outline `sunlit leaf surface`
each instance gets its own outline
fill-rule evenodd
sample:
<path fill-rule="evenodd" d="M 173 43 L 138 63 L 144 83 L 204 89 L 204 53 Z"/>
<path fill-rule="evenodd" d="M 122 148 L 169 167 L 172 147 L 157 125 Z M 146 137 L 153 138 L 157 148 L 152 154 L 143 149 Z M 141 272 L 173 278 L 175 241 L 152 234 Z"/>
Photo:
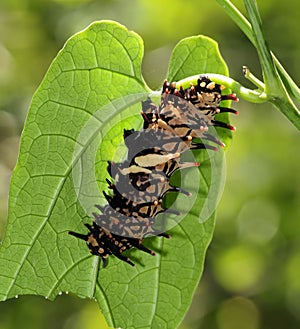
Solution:
<path fill-rule="evenodd" d="M 105 188 L 106 160 L 125 158 L 126 150 L 121 145 L 123 128 L 139 128 L 142 120 L 139 115 L 140 103 L 150 92 L 141 75 L 141 64 L 143 53 L 143 44 L 139 36 L 114 22 L 103 21 L 95 23 L 69 40 L 53 62 L 32 101 L 22 136 L 19 158 L 11 182 L 8 223 L 0 254 L 0 299 L 4 300 L 19 295 L 34 294 L 53 299 L 61 292 L 71 292 L 82 297 L 96 298 L 108 322 L 112 327 L 133 328 L 174 328 L 180 323 L 188 308 L 202 272 L 205 253 L 212 236 L 214 225 L 214 212 L 223 182 L 222 152 L 196 152 L 196 159 L 201 162 L 201 167 L 188 170 L 181 178 L 181 185 L 194 194 L 190 199 L 181 194 L 173 205 L 182 212 L 181 218 L 171 218 L 170 222 L 179 221 L 170 231 L 172 239 L 150 238 L 144 243 L 156 251 L 155 257 L 132 250 L 130 256 L 137 266 L 133 268 L 111 256 L 108 266 L 103 269 L 98 257 L 91 256 L 84 243 L 66 234 L 70 230 L 85 232 L 83 223 L 90 222 L 94 204 L 104 202 L 101 190 Z M 195 37 L 181 41 L 175 49 L 170 60 L 168 77 L 170 81 L 205 72 L 227 74 L 227 68 L 220 56 L 215 42 L 205 37 Z M 173 180 L 179 184 L 180 176 Z M 224 139 L 229 140 L 230 136 L 223 135 Z"/>

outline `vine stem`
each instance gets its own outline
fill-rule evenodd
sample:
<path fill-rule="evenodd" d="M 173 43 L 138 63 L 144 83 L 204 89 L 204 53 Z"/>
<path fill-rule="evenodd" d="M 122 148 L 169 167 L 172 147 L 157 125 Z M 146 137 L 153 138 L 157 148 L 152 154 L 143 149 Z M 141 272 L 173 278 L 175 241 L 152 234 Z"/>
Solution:
<path fill-rule="evenodd" d="M 255 85 L 261 90 L 265 90 L 265 86 L 263 82 L 262 82 L 256 77 L 252 74 L 247 66 L 243 66 L 243 73 L 246 79 L 247 79 Z"/>
<path fill-rule="evenodd" d="M 267 44 L 262 27 L 262 22 L 257 5 L 256 0 L 244 0 L 246 9 L 248 13 L 251 22 L 253 33 L 258 55 L 261 65 L 263 73 L 265 85 L 265 92 L 269 95 L 271 103 L 275 105 L 280 112 L 285 115 L 288 119 L 296 128 L 300 130 L 300 111 L 293 102 L 288 91 L 277 70 L 270 50 Z"/>
<path fill-rule="evenodd" d="M 292 95 L 295 99 L 300 100 L 300 90 L 278 61 L 267 45 L 262 28 L 262 23 L 257 5 L 256 0 L 244 0 L 246 9 L 249 16 L 250 22 L 246 19 L 236 7 L 232 4 L 230 0 L 216 0 L 250 40 L 257 50 L 261 65 L 264 79 L 264 91 L 267 95 L 266 100 L 273 104 L 299 131 L 300 129 L 300 111 L 294 103 L 292 99 Z M 249 79 L 254 79 L 251 75 Z M 250 99 L 245 99 L 250 101 Z"/>
<path fill-rule="evenodd" d="M 216 83 L 224 86 L 232 90 L 238 97 L 250 102 L 255 103 L 263 103 L 268 101 L 269 99 L 267 95 L 264 91 L 260 90 L 252 90 L 247 88 L 243 86 L 238 82 L 231 78 L 227 76 L 211 73 L 204 74 L 211 80 Z M 195 75 L 176 82 L 176 88 L 179 89 L 181 85 L 183 89 L 189 88 L 191 84 L 197 84 L 197 80 L 199 79 L 199 75 Z"/>
<path fill-rule="evenodd" d="M 250 22 L 246 19 L 240 11 L 234 6 L 230 0 L 215 0 L 224 10 L 228 15 L 237 25 L 247 37 L 253 45 L 257 48 L 256 42 Z M 288 92 L 292 95 L 300 102 L 300 89 L 289 75 L 285 70 L 281 64 L 272 52 L 271 53 L 272 57 L 279 74 L 284 83 L 285 87 L 286 87 Z"/>

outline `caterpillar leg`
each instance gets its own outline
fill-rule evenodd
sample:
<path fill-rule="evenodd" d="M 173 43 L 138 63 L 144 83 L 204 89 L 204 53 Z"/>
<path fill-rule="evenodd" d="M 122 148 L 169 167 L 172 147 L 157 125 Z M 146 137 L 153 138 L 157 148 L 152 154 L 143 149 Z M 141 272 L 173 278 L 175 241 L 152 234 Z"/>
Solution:
<path fill-rule="evenodd" d="M 195 84 L 191 83 L 188 89 L 174 83 L 164 82 L 161 96 L 160 104 L 153 103 L 150 98 L 142 102 L 143 129 L 139 131 L 124 129 L 123 134 L 125 144 L 128 150 L 127 157 L 123 162 L 119 163 L 108 162 L 107 170 L 112 180 L 106 179 L 110 193 L 103 193 L 108 203 L 103 207 L 96 205 L 102 214 L 93 212 L 94 220 L 93 225 L 85 224 L 88 230 L 87 235 L 71 231 L 70 235 L 85 241 L 92 254 L 101 257 L 104 267 L 106 266 L 108 257 L 112 255 L 132 266 L 135 264 L 122 253 L 135 247 L 136 248 L 151 255 L 156 255 L 153 251 L 144 246 L 142 242 L 146 236 L 158 236 L 166 238 L 171 237 L 163 231 L 167 221 L 162 221 L 162 230 L 158 229 L 157 215 L 161 213 L 180 215 L 180 213 L 171 207 L 167 209 L 163 208 L 164 195 L 169 192 L 180 192 L 190 196 L 189 192 L 170 184 L 171 177 L 175 171 L 201 165 L 196 162 L 181 163 L 181 155 L 188 150 L 210 149 L 215 151 L 225 146 L 218 138 L 207 132 L 215 126 L 235 131 L 234 127 L 217 119 L 220 113 L 238 113 L 234 109 L 221 106 L 221 102 L 226 100 L 239 101 L 235 94 L 221 95 L 225 87 L 214 82 L 204 75 L 200 75 Z"/>

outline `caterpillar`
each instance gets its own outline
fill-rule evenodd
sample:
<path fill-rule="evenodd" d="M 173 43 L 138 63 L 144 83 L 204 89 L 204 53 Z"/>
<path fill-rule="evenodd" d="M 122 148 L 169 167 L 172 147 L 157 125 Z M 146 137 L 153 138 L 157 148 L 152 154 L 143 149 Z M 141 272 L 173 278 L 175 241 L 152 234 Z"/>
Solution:
<path fill-rule="evenodd" d="M 155 218 L 160 213 L 175 211 L 164 208 L 163 203 L 164 196 L 171 191 L 190 195 L 190 193 L 178 187 L 171 185 L 170 179 L 175 171 L 200 165 L 195 162 L 180 163 L 181 155 L 188 150 L 207 149 L 216 150 L 224 145 L 220 140 L 207 131 L 210 126 L 226 128 L 235 131 L 234 127 L 226 123 L 216 120 L 215 116 L 220 113 L 228 112 L 238 114 L 235 109 L 220 106 L 221 101 L 226 100 L 238 101 L 235 94 L 222 95 L 222 91 L 225 87 L 214 82 L 204 75 L 200 75 L 196 84 L 191 84 L 189 88 L 183 89 L 183 87 L 176 88 L 176 83 L 170 83 L 165 80 L 162 89 L 160 104 L 156 105 L 149 97 L 142 103 L 143 130 L 137 131 L 124 129 L 124 141 L 128 151 L 126 160 L 120 163 L 108 162 L 107 170 L 110 178 L 106 180 L 111 193 L 102 192 L 108 203 L 103 207 L 96 205 L 99 211 L 92 214 L 94 218 L 92 225 L 85 224 L 88 230 L 87 235 L 71 231 L 68 233 L 85 241 L 91 254 L 101 257 L 104 268 L 108 258 L 111 254 L 132 266 L 136 265 L 122 253 L 132 248 L 136 248 L 152 255 L 156 254 L 143 245 L 143 239 L 148 236 L 155 235 L 169 239 L 169 234 L 162 230 L 155 228 Z"/>

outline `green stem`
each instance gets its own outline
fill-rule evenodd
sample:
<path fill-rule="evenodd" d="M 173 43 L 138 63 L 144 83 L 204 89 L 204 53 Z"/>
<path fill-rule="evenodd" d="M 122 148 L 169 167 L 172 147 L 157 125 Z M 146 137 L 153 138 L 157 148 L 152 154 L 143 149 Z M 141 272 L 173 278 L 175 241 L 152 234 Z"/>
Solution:
<path fill-rule="evenodd" d="M 209 73 L 204 74 L 210 79 L 218 84 L 223 85 L 228 88 L 232 90 L 238 97 L 242 98 L 247 101 L 254 103 L 263 103 L 268 101 L 268 97 L 263 91 L 257 90 L 252 90 L 244 87 L 238 82 L 229 77 L 217 74 Z M 196 85 L 199 75 L 195 75 L 176 82 L 176 88 L 180 88 L 181 85 L 184 89 L 189 88 L 191 83 Z"/>
<path fill-rule="evenodd" d="M 216 0 L 218 4 L 222 7 L 229 16 L 238 26 L 243 32 L 254 46 L 257 47 L 255 39 L 253 33 L 251 25 L 247 19 L 243 15 L 231 2 L 230 0 Z M 294 96 L 296 99 L 300 101 L 300 90 L 299 88 L 285 70 L 280 63 L 273 53 L 271 51 L 271 55 L 281 77 L 284 82 L 285 86 L 290 94 Z"/>
<path fill-rule="evenodd" d="M 247 66 L 243 66 L 243 73 L 246 79 L 247 79 L 255 85 L 261 90 L 265 90 L 265 84 L 262 82 L 256 77 L 252 74 Z"/>
<path fill-rule="evenodd" d="M 229 16 L 238 26 L 243 32 L 254 46 L 255 46 L 255 39 L 254 41 L 251 25 L 250 23 L 236 7 L 232 4 L 230 0 L 216 0 Z"/>
<path fill-rule="evenodd" d="M 292 123 L 299 129 L 300 125 L 300 115 L 299 111 L 293 102 L 285 87 L 285 86 L 278 73 L 275 66 L 272 55 L 265 40 L 262 28 L 262 24 L 258 9 L 257 7 L 256 0 L 244 0 L 245 4 L 251 23 L 254 37 L 258 54 L 263 72 L 264 76 L 265 86 L 265 92 L 269 95 L 270 100 L 289 120 Z"/>
<path fill-rule="evenodd" d="M 270 102 L 287 118 L 300 132 L 300 113 L 296 106 L 293 103 L 291 99 L 287 104 L 286 99 L 281 98 L 277 98 L 275 99 L 271 99 Z"/>
<path fill-rule="evenodd" d="M 272 94 L 275 96 L 281 88 L 281 82 L 278 77 L 276 69 L 271 54 L 267 45 L 265 39 L 262 29 L 262 23 L 257 6 L 256 1 L 254 0 L 244 0 L 247 11 L 250 18 L 255 42 L 263 73 L 265 84 L 265 92 L 268 94 Z"/>

